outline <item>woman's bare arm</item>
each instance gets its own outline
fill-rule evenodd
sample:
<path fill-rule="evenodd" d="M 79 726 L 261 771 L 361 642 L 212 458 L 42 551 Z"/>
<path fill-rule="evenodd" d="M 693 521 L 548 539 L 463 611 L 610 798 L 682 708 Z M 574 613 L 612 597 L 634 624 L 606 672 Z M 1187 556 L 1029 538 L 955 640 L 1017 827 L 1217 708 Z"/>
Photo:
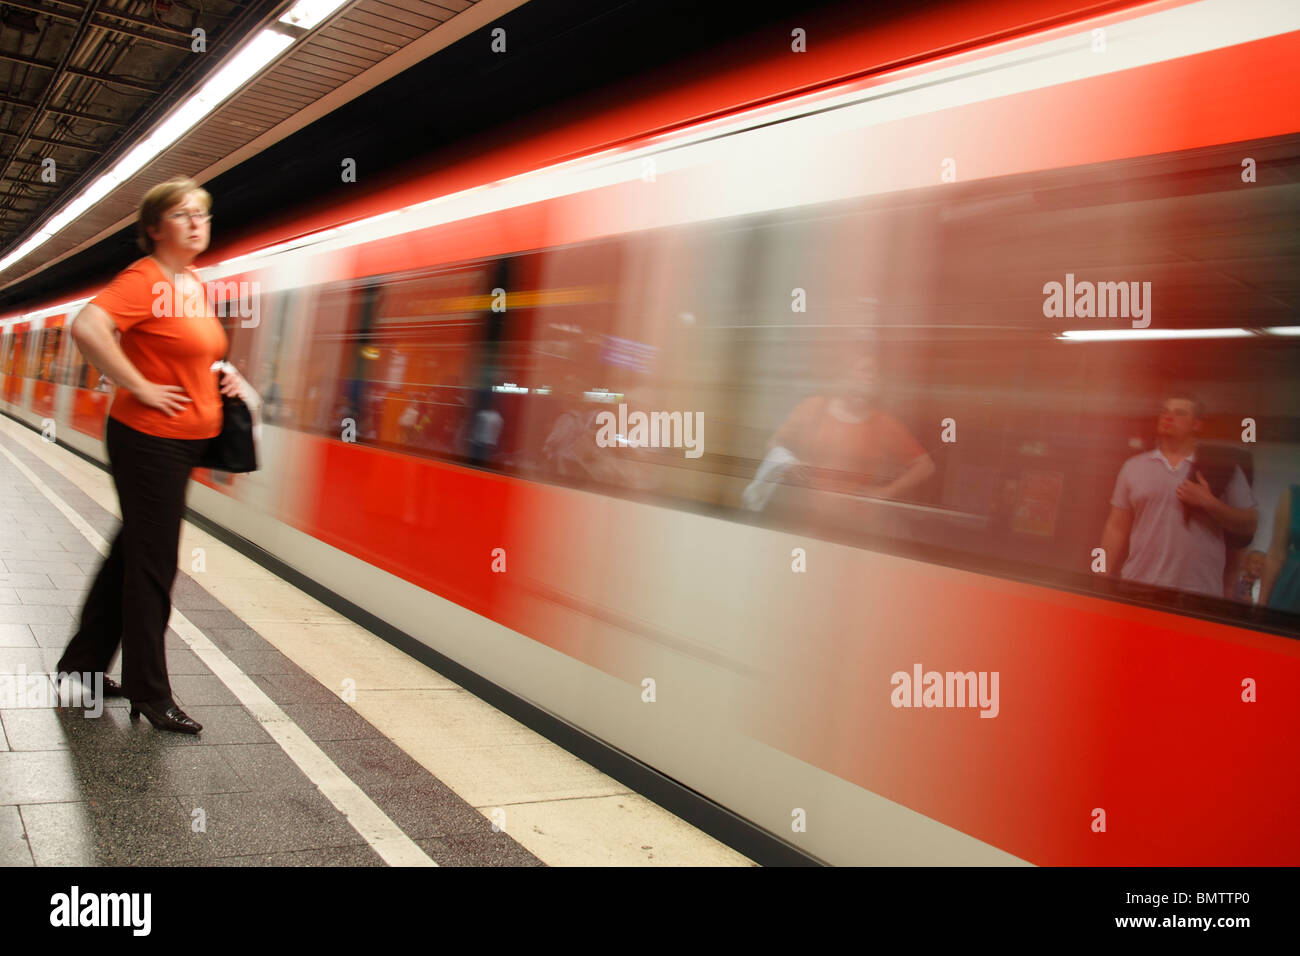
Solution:
<path fill-rule="evenodd" d="M 162 385 L 149 382 L 131 363 L 114 336 L 114 325 L 110 316 L 97 306 L 87 304 L 77 316 L 72 327 L 72 335 L 78 347 L 86 358 L 120 387 L 125 389 L 144 405 L 161 410 L 169 416 L 179 413 L 191 399 L 185 396 L 183 387 L 176 385 Z"/>

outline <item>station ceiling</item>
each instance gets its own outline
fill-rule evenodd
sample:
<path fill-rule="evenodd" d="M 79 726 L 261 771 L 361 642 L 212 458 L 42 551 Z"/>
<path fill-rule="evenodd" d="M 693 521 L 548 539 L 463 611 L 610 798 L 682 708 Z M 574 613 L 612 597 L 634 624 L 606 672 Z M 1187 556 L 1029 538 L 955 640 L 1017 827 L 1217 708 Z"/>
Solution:
<path fill-rule="evenodd" d="M 698 0 L 437 0 L 352 0 L 175 143 L 55 236 L 0 272 L 0 309 L 13 310 L 109 279 L 135 258 L 134 223 L 140 198 L 150 185 L 179 174 L 198 180 L 215 198 L 214 234 L 229 242 L 261 229 L 260 223 L 308 216 L 340 188 L 338 157 L 355 157 L 364 185 L 473 155 L 663 92 L 705 82 L 789 46 L 790 26 L 806 25 L 814 38 L 863 29 L 838 0 L 747 0 L 744 5 L 700 4 Z M 55 0 L 45 3 L 0 2 L 0 165 L 0 218 L 0 261 L 11 255 L 48 220 L 188 99 L 249 38 L 275 25 L 294 0 L 176 0 Z M 509 55 L 498 55 L 489 41 L 499 26 L 510 35 Z M 205 29 L 207 55 L 190 50 L 194 27 Z M 850 4 L 849 11 L 873 22 L 889 13 Z M 41 160 L 55 159 L 57 182 L 43 184 Z M 948 0 L 908 0 L 920 6 Z M 46 62 L 47 69 L 11 57 Z M 171 42 L 154 44 L 135 33 Z"/>
<path fill-rule="evenodd" d="M 268 28 L 298 41 L 271 67 L 206 116 L 157 157 L 116 186 L 104 198 L 38 248 L 0 272 L 1 290 L 98 242 L 133 221 L 140 196 L 155 182 L 183 174 L 204 183 L 525 1 L 516 0 L 351 0 L 312 32 L 279 21 L 295 0 L 49 0 L 0 3 L 0 258 L 40 229 L 42 220 L 114 166 L 150 130 L 198 90 L 249 39 Z"/>

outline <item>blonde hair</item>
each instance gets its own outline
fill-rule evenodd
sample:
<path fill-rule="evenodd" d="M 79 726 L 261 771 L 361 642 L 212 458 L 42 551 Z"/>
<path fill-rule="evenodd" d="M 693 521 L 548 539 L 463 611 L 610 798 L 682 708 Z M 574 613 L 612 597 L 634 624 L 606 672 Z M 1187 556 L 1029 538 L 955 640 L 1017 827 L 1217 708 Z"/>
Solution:
<path fill-rule="evenodd" d="M 143 198 L 140 205 L 137 226 L 137 244 L 147 254 L 152 254 L 156 244 L 147 230 L 161 225 L 162 218 L 166 210 L 179 203 L 189 194 L 196 193 L 205 210 L 210 211 L 212 202 L 210 194 L 191 179 L 182 177 L 163 182 L 150 189 Z"/>

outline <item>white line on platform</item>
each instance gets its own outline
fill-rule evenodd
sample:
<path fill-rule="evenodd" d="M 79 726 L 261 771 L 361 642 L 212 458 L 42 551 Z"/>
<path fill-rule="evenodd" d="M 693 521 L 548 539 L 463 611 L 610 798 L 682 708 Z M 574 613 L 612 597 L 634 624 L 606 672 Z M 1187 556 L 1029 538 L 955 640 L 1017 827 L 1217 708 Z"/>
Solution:
<path fill-rule="evenodd" d="M 438 866 L 435 862 L 384 813 L 249 676 L 245 674 L 214 644 L 174 606 L 168 623 L 214 674 L 227 686 L 240 702 L 376 853 L 391 866 Z M 0 449 L 29 481 L 53 504 L 102 555 L 108 555 L 109 543 L 6 447 L 0 443 Z"/>

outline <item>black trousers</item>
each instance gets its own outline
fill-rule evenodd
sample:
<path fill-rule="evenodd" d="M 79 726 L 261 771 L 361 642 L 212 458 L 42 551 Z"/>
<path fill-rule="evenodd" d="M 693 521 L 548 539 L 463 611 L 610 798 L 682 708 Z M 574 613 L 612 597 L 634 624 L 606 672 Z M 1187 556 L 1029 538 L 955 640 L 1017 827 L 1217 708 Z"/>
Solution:
<path fill-rule="evenodd" d="M 166 664 L 164 639 L 171 608 L 170 595 L 177 571 L 179 540 L 190 473 L 211 439 L 171 439 L 145 434 L 110 417 L 107 421 L 105 439 L 112 474 L 121 507 L 122 524 L 90 590 L 80 618 L 80 625 L 57 665 L 60 672 L 102 672 L 108 668 L 120 644 L 122 651 L 122 685 L 124 695 L 134 701 L 170 706 L 172 699 Z"/>

